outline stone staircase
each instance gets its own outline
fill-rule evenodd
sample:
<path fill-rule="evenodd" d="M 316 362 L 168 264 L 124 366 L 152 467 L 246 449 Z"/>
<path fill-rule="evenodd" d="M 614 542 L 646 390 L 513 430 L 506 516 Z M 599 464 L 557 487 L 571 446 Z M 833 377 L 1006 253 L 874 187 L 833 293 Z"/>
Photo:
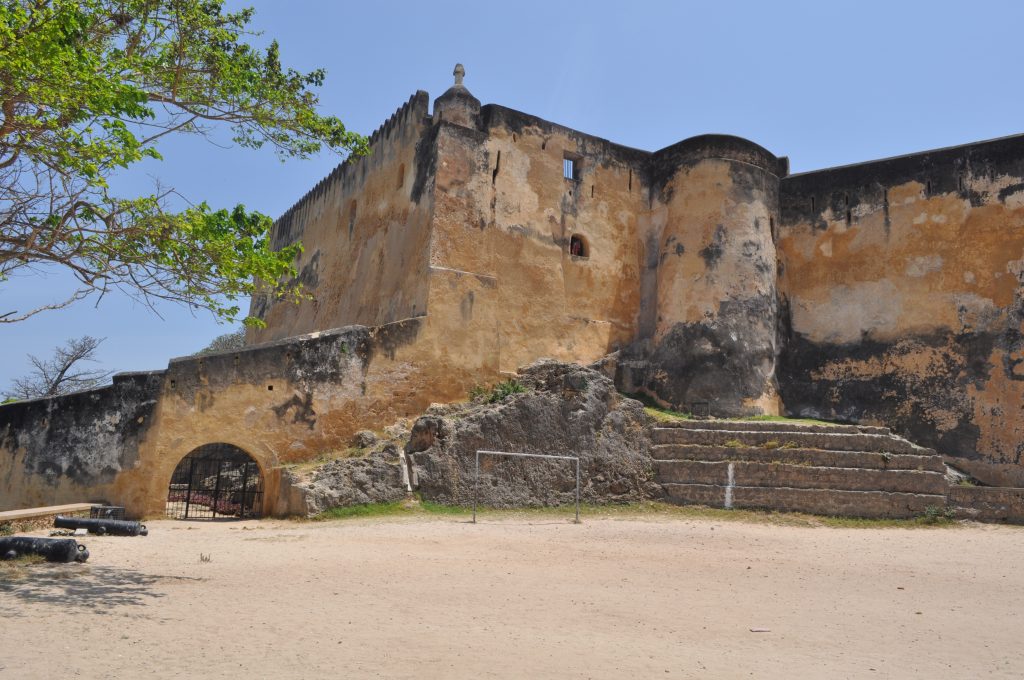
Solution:
<path fill-rule="evenodd" d="M 941 509 L 946 507 L 948 488 L 943 460 L 934 450 L 922 448 L 892 434 L 888 428 L 848 425 L 805 424 L 781 421 L 678 421 L 661 424 L 653 430 L 656 481 L 661 484 L 669 502 L 731 508 L 757 508 L 828 515 L 866 517 L 911 517 L 923 514 L 930 507 Z"/>

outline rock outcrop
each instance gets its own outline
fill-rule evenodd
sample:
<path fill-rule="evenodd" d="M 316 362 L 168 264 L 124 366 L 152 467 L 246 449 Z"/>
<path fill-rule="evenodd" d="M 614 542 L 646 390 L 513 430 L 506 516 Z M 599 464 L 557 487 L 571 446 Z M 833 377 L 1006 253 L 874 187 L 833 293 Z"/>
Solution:
<path fill-rule="evenodd" d="M 290 493 L 299 495 L 304 503 L 308 515 L 312 516 L 334 507 L 373 503 L 385 503 L 403 499 L 407 493 L 402 458 L 398 448 L 394 442 L 385 442 L 357 456 L 336 459 L 317 467 L 309 474 L 301 477 L 293 474 L 290 480 Z"/>
<path fill-rule="evenodd" d="M 636 502 L 654 493 L 648 422 L 640 402 L 620 396 L 611 380 L 597 371 L 573 364 L 544 360 L 521 369 L 515 383 L 524 391 L 499 398 L 500 389 L 471 403 L 434 407 L 415 422 L 405 453 L 409 461 L 412 483 L 426 499 L 448 504 L 468 505 L 473 497 L 475 454 L 478 449 L 575 456 L 580 458 L 581 500 L 590 503 Z M 520 507 L 568 504 L 575 500 L 576 470 L 572 461 L 515 458 L 485 455 L 480 459 L 479 503 L 496 507 Z"/>
<path fill-rule="evenodd" d="M 386 429 L 381 437 L 367 431 L 356 433 L 348 456 L 332 460 L 302 473 L 292 470 L 287 477 L 285 493 L 291 497 L 290 505 L 304 507 L 311 516 L 333 507 L 401 500 L 411 491 L 419 491 L 425 499 L 447 504 L 469 505 L 472 501 L 476 449 L 575 456 L 580 456 L 581 500 L 590 503 L 636 502 L 660 492 L 653 479 L 649 425 L 641 403 L 618 394 L 612 380 L 592 368 L 546 360 L 521 369 L 517 378 L 467 403 L 434 405 L 408 429 L 408 420 Z M 575 501 L 576 471 L 573 461 L 481 456 L 479 484 L 479 503 L 496 507 L 524 507 L 567 504 Z"/>

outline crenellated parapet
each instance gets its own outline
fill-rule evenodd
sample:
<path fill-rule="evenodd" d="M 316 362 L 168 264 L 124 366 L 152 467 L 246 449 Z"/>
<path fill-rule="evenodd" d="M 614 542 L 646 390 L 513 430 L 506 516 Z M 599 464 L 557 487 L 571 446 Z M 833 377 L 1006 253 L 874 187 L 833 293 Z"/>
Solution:
<path fill-rule="evenodd" d="M 321 198 L 328 189 L 339 185 L 343 187 L 358 184 L 360 180 L 375 161 L 374 155 L 384 146 L 403 136 L 411 125 L 421 125 L 429 116 L 429 93 L 419 89 L 382 124 L 370 134 L 368 139 L 369 153 L 365 156 L 350 156 L 337 166 L 275 221 L 272 237 L 272 245 L 277 248 L 290 244 L 302 235 L 302 221 L 297 218 L 298 214 L 311 203 Z"/>

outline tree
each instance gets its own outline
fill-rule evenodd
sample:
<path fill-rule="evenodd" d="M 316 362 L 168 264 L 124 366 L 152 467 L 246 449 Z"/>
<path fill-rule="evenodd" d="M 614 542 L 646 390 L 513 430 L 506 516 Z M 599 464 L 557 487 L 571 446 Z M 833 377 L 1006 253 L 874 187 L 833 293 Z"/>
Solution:
<path fill-rule="evenodd" d="M 193 354 L 192 356 L 201 356 L 218 352 L 243 349 L 245 346 L 245 336 L 246 332 L 244 327 L 240 327 L 231 332 L 220 335 L 216 337 L 203 349 Z"/>
<path fill-rule="evenodd" d="M 81 363 L 97 361 L 95 354 L 98 347 L 105 340 L 86 336 L 80 338 L 68 340 L 63 347 L 56 347 L 51 358 L 43 360 L 28 354 L 33 370 L 26 376 L 14 380 L 7 396 L 19 399 L 27 399 L 56 396 L 97 387 L 107 382 L 113 371 L 82 368 Z"/>
<path fill-rule="evenodd" d="M 7 0 L 0 5 L 0 283 L 18 272 L 56 266 L 71 271 L 79 285 L 63 301 L 32 310 L 0 310 L 0 323 L 14 323 L 45 310 L 63 307 L 87 296 L 121 290 L 151 306 L 156 300 L 169 300 L 212 311 L 219 318 L 231 320 L 239 316 L 239 300 L 252 294 L 257 280 L 268 282 L 280 297 L 302 298 L 303 290 L 292 282 L 299 243 L 273 252 L 269 239 L 270 218 L 242 207 L 216 210 L 201 202 L 175 213 L 170 204 L 179 197 L 172 188 L 157 187 L 147 196 L 123 197 L 113 193 L 108 182 L 115 172 L 147 158 L 160 159 L 156 144 L 168 135 L 210 135 L 218 128 L 229 127 L 234 143 L 251 149 L 270 145 L 281 157 L 305 158 L 325 148 L 341 153 L 366 154 L 366 139 L 350 131 L 336 117 L 318 115 L 315 89 L 324 81 L 324 70 L 303 73 L 281 67 L 277 42 L 261 51 L 246 42 L 252 9 L 226 13 L 222 0 Z"/>

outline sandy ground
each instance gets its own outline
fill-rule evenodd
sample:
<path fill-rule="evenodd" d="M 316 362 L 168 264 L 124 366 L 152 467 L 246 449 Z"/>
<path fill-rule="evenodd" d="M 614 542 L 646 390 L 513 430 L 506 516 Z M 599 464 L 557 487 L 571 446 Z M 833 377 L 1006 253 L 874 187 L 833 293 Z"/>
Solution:
<path fill-rule="evenodd" d="M 152 521 L 148 538 L 84 538 L 93 555 L 86 565 L 40 565 L 0 577 L 0 677 L 7 678 L 555 678 L 1024 678 L 1024 528 L 976 525 L 942 529 L 796 527 L 687 518 L 611 517 L 573 525 L 555 517 L 492 518 L 474 526 L 461 517 L 416 516 L 313 523 L 271 521 L 236 523 Z"/>

